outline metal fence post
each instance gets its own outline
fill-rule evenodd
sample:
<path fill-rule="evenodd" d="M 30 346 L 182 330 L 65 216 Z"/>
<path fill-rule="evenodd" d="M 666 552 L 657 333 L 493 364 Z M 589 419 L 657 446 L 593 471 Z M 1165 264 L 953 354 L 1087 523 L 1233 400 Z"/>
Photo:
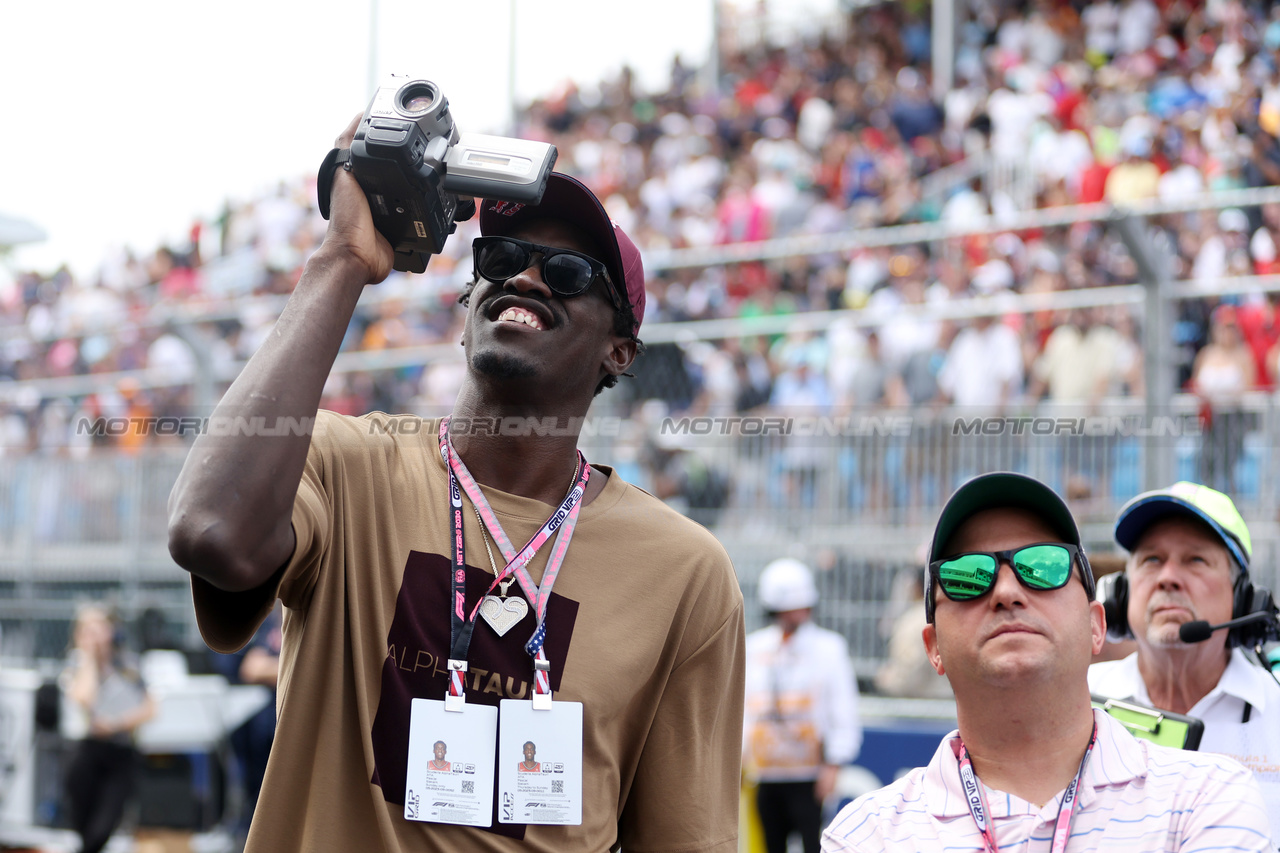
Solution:
<path fill-rule="evenodd" d="M 202 418 L 210 415 L 220 398 L 215 387 L 215 371 L 210 354 L 212 341 L 211 337 L 194 324 L 175 322 L 168 324 L 166 330 L 184 342 L 191 350 L 195 364 L 195 371 L 191 381 L 193 392 L 193 408 Z"/>
<path fill-rule="evenodd" d="M 1158 488 L 1170 482 L 1172 471 L 1172 448 L 1161 448 L 1159 430 L 1154 429 L 1154 417 L 1164 409 L 1176 390 L 1171 338 L 1172 324 L 1171 301 L 1167 292 L 1171 278 L 1171 246 L 1165 231 L 1148 227 L 1145 218 L 1123 211 L 1118 211 L 1109 221 L 1135 262 L 1140 282 L 1144 288 L 1144 308 L 1142 341 L 1145 392 L 1144 400 L 1147 434 L 1144 441 L 1143 491 Z"/>

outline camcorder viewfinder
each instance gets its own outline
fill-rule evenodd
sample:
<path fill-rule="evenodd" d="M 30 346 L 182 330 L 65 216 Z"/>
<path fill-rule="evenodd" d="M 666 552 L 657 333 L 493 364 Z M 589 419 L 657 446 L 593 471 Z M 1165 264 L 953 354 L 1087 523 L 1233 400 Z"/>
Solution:
<path fill-rule="evenodd" d="M 375 225 L 395 250 L 394 270 L 424 272 L 430 255 L 439 253 L 458 222 L 471 218 L 475 211 L 474 197 L 534 204 L 540 202 L 558 153 L 554 146 L 546 143 L 480 134 L 461 134 L 453 120 L 447 99 L 436 84 L 425 79 L 393 74 L 378 88 L 362 118 L 351 145 L 348 166 L 368 199 Z M 320 186 L 325 193 L 331 185 L 330 157 L 322 167 Z M 322 198 L 322 212 L 327 216 L 328 198 Z"/>

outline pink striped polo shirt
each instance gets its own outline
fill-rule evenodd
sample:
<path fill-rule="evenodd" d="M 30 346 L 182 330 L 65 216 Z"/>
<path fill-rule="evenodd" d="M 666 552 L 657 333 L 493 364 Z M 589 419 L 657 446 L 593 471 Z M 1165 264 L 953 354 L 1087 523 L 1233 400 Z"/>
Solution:
<path fill-rule="evenodd" d="M 1271 851 L 1268 819 L 1259 789 L 1250 772 L 1226 756 L 1166 748 L 1136 738 L 1105 713 L 1095 710 L 1099 738 L 1085 771 L 1067 849 L 1068 853 L 1183 851 Z M 982 852 L 982 840 L 964 797 L 952 742 L 958 731 L 945 737 L 927 767 L 916 769 L 890 785 L 860 797 L 842 809 L 823 834 L 822 849 L 826 853 L 842 851 L 945 851 L 949 853 Z M 1061 793 L 1041 809 L 1007 793 L 985 788 L 1001 853 L 1030 853 L 1049 849 Z"/>

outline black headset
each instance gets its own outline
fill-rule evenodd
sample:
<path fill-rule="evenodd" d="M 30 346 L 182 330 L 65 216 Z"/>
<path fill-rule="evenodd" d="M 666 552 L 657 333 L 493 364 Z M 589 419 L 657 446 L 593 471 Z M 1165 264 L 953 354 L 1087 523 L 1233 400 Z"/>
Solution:
<path fill-rule="evenodd" d="M 1114 642 L 1134 638 L 1127 619 L 1127 609 L 1129 601 L 1129 590 L 1125 571 L 1118 571 L 1099 578 L 1097 584 L 1097 598 L 1103 604 L 1107 627 L 1107 638 Z M 1232 619 L 1257 613 L 1275 613 L 1276 609 L 1271 592 L 1265 588 L 1253 585 L 1250 580 L 1247 569 L 1241 568 L 1234 584 Z M 1268 640 L 1271 636 L 1271 628 L 1267 621 L 1258 621 L 1229 629 L 1227 647 L 1238 646 L 1252 648 Z"/>

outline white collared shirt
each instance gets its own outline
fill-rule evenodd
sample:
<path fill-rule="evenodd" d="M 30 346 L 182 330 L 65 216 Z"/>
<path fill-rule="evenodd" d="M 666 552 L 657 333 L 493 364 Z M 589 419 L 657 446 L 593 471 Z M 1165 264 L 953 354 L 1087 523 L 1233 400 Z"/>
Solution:
<path fill-rule="evenodd" d="M 1271 851 L 1262 796 L 1250 775 L 1241 765 L 1223 756 L 1172 749 L 1134 738 L 1121 724 L 1102 711 L 1094 711 L 1099 737 L 1084 772 L 1066 851 L 1070 853 L 1154 853 L 1168 851 Z M 982 839 L 965 798 L 952 741 L 959 732 L 947 734 L 927 767 L 917 768 L 890 785 L 860 797 L 841 811 L 822 835 L 823 853 L 921 850 L 960 853 L 984 850 Z M 1041 808 L 1002 791 L 984 788 L 1000 851 L 1016 853 L 1049 849 L 1062 792 Z"/>
<path fill-rule="evenodd" d="M 1252 771 L 1262 791 L 1276 844 L 1280 847 L 1280 685 L 1270 673 L 1249 661 L 1241 648 L 1234 648 L 1218 684 L 1186 713 L 1203 721 L 1206 727 L 1198 750 L 1228 755 Z M 1151 701 L 1139 670 L 1136 652 L 1121 660 L 1095 664 L 1089 668 L 1088 680 L 1091 693 L 1151 706 Z M 1243 723 L 1247 704 L 1249 708 L 1249 720 Z"/>

